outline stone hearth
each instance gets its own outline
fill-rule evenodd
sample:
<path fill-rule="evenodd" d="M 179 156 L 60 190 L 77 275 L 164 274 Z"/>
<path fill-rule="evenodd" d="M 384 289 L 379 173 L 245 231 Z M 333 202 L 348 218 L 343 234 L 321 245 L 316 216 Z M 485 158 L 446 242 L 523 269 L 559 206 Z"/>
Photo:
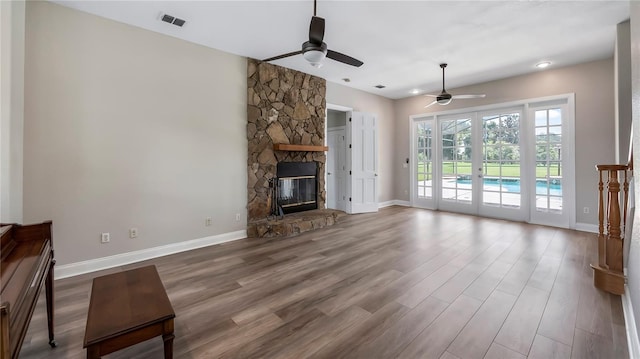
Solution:
<path fill-rule="evenodd" d="M 347 214 L 341 211 L 329 209 L 320 209 L 289 214 L 285 216 L 281 219 L 277 218 L 267 218 L 250 223 L 247 230 L 248 237 L 268 238 L 273 237 L 283 237 L 300 234 L 309 231 L 330 226 L 336 223 L 341 217 Z"/>
<path fill-rule="evenodd" d="M 318 185 L 317 204 L 319 209 L 325 208 L 325 171 L 326 153 L 322 151 L 291 151 L 275 150 L 274 145 L 283 145 L 324 146 L 326 99 L 326 80 L 311 75 L 253 59 L 248 59 L 247 76 L 247 89 L 248 195 L 247 209 L 248 217 L 248 233 L 250 237 L 263 236 L 290 235 L 333 224 L 337 218 L 332 211 L 325 212 L 307 211 L 295 216 L 286 215 L 284 220 L 273 222 L 267 219 L 271 214 L 271 196 L 269 188 L 269 180 L 276 177 L 277 162 L 316 162 L 318 166 Z"/>

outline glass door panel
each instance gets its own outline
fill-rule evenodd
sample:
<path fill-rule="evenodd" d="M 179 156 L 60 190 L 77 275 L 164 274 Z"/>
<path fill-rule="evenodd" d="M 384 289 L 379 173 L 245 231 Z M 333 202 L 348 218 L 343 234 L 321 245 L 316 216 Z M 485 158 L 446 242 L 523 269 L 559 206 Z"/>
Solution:
<path fill-rule="evenodd" d="M 483 215 L 518 220 L 524 220 L 526 216 L 522 203 L 523 195 L 522 184 L 520 131 L 522 114 L 520 110 L 496 112 L 486 112 L 481 114 L 482 137 L 480 166 L 478 175 L 482 182 L 479 204 L 480 204 L 479 213 Z"/>
<path fill-rule="evenodd" d="M 520 169 L 520 149 L 519 142 L 520 112 L 487 115 L 482 117 L 483 138 L 482 165 L 483 188 L 482 195 L 482 204 L 490 206 L 516 208 L 521 208 Z"/>
<path fill-rule="evenodd" d="M 445 201 L 471 203 L 473 186 L 472 179 L 472 147 L 471 119 L 457 119 L 455 120 L 443 120 L 440 124 L 442 148 L 441 155 L 441 183 L 442 187 L 441 194 L 441 198 Z"/>
<path fill-rule="evenodd" d="M 475 114 L 461 114 L 438 119 L 438 143 L 441 147 L 437 150 L 439 155 L 438 178 L 438 207 L 444 210 L 475 214 L 477 213 L 476 194 L 477 181 L 474 177 L 474 152 L 473 148 L 475 132 Z"/>
<path fill-rule="evenodd" d="M 535 210 L 539 212 L 562 214 L 562 125 L 562 119 L 561 108 L 551 109 L 537 110 L 534 115 L 535 119 L 536 163 L 535 174 L 536 172 L 536 189 Z"/>
<path fill-rule="evenodd" d="M 417 129 L 417 159 L 416 164 L 417 197 L 421 199 L 433 199 L 433 158 L 432 154 L 433 146 L 433 121 L 425 122 L 416 123 Z"/>
<path fill-rule="evenodd" d="M 434 196 L 435 194 L 434 186 L 437 185 L 434 181 L 434 173 L 437 169 L 433 166 L 436 162 L 434 148 L 436 144 L 435 139 L 436 134 L 435 121 L 431 116 L 427 118 L 422 118 L 414 119 L 412 125 L 412 156 L 411 163 L 413 164 L 411 170 L 411 201 L 413 206 L 434 209 L 436 208 Z"/>
<path fill-rule="evenodd" d="M 530 130 L 534 133 L 532 147 L 535 152 L 531 154 L 531 175 L 535 177 L 535 183 L 530 184 L 531 192 L 535 193 L 530 204 L 530 222 L 565 227 L 570 227 L 575 221 L 575 210 L 573 205 L 574 191 L 573 182 L 574 178 L 572 135 L 573 131 L 572 114 L 566 102 L 560 100 L 560 103 L 552 104 L 541 104 L 537 106 L 531 106 L 529 114 L 533 119 Z"/>

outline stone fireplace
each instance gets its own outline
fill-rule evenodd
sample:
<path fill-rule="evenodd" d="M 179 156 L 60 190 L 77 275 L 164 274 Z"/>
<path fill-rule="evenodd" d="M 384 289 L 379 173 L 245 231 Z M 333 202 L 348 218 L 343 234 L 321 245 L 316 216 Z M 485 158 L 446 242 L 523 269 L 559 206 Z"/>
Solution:
<path fill-rule="evenodd" d="M 307 163 L 315 167 L 315 184 L 306 181 L 299 182 L 287 181 L 280 185 L 280 193 L 287 192 L 292 197 L 303 186 L 305 190 L 310 186 L 315 187 L 315 203 L 312 207 L 322 210 L 325 206 L 325 176 L 326 148 L 322 149 L 324 145 L 326 100 L 326 80 L 315 76 L 252 59 L 248 59 L 247 76 L 247 99 L 248 179 L 248 227 L 247 231 L 249 236 L 266 236 L 263 230 L 256 230 L 256 224 L 260 223 L 269 233 L 273 224 L 267 223 L 271 220 L 275 188 L 269 185 L 278 177 L 291 177 L 278 174 L 279 163 Z M 301 202 L 310 202 L 308 192 Z M 289 231 L 297 232 L 295 228 Z M 320 214 L 321 218 L 327 214 Z"/>

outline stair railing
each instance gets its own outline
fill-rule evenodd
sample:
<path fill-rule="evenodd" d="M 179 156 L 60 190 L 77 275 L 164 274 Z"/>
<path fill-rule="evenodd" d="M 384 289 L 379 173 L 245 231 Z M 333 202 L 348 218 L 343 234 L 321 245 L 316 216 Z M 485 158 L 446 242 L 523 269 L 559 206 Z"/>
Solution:
<path fill-rule="evenodd" d="M 598 263 L 590 265 L 594 270 L 594 283 L 596 287 L 614 294 L 620 295 L 624 293 L 623 254 L 623 247 L 629 200 L 629 181 L 633 165 L 596 165 L 599 174 L 598 191 L 598 217 L 599 221 L 598 252 Z M 604 183 L 603 176 L 606 180 L 606 192 Z M 622 179 L 622 192 L 620 181 Z"/>

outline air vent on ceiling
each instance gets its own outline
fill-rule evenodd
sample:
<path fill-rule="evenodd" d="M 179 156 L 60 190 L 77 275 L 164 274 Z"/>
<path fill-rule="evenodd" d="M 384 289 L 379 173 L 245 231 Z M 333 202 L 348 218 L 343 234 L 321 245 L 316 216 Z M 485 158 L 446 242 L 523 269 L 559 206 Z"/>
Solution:
<path fill-rule="evenodd" d="M 181 27 L 185 24 L 186 21 L 167 14 L 164 14 L 161 19 L 162 21 Z"/>
<path fill-rule="evenodd" d="M 379 88 L 377 89 L 382 89 L 386 87 L 387 86 L 381 85 L 376 85 L 373 87 Z"/>

